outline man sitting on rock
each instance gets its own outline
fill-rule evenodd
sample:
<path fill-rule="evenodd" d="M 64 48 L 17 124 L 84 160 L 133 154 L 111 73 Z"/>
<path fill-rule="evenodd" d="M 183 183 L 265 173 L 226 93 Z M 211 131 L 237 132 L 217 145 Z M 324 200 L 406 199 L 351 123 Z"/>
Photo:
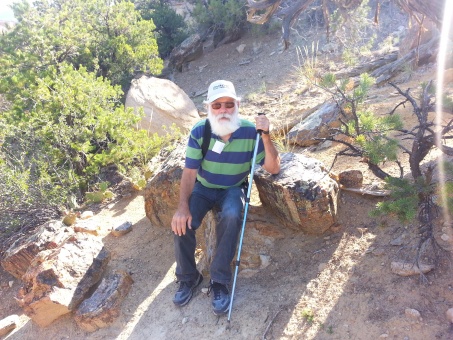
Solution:
<path fill-rule="evenodd" d="M 216 248 L 210 268 L 210 292 L 212 292 L 212 306 L 215 314 L 220 315 L 228 312 L 230 301 L 228 286 L 232 277 L 231 262 L 234 257 L 241 225 L 241 213 L 245 203 L 247 180 L 250 170 L 257 133 L 257 129 L 262 131 L 255 163 L 260 164 L 268 173 L 277 174 L 280 170 L 280 160 L 279 155 L 269 135 L 269 121 L 265 115 L 255 116 L 255 124 L 239 117 L 238 112 L 240 100 L 232 83 L 224 80 L 217 80 L 210 84 L 206 101 L 211 132 L 210 144 L 205 155 L 203 157 L 202 146 L 206 120 L 199 121 L 191 130 L 186 153 L 186 158 L 180 186 L 180 196 L 178 208 L 173 217 L 171 225 L 174 237 L 176 264 L 176 276 L 180 286 L 173 299 L 174 305 L 183 306 L 189 302 L 196 287 L 202 282 L 203 278 L 196 267 L 195 256 L 196 240 L 195 233 L 207 212 L 216 206 L 220 210 L 219 219 L 216 228 Z"/>

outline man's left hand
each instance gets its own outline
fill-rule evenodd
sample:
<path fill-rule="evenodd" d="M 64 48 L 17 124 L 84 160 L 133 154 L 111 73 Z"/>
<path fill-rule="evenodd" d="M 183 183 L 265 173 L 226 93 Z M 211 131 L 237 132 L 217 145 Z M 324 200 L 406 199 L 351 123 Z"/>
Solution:
<path fill-rule="evenodd" d="M 270 124 L 268 118 L 264 115 L 259 115 L 255 117 L 255 122 L 256 128 L 257 130 L 261 130 L 267 132 L 269 132 L 270 128 Z"/>

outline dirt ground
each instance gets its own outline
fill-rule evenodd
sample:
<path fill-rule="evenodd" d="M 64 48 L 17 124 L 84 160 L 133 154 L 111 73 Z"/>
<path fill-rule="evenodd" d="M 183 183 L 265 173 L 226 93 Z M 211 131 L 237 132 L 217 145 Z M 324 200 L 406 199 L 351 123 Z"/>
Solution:
<path fill-rule="evenodd" d="M 390 263 L 401 257 L 402 249 L 417 238 L 415 224 L 404 225 L 389 217 L 373 219 L 367 213 L 382 199 L 341 191 L 338 206 L 338 223 L 322 236 L 313 236 L 282 229 L 286 237 L 276 241 L 269 266 L 252 276 L 239 274 L 231 319 L 216 316 L 211 312 L 210 298 L 200 290 L 208 285 L 208 277 L 204 280 L 190 303 L 182 308 L 175 307 L 171 300 L 178 286 L 174 281 L 174 263 L 172 234 L 170 228 L 154 227 L 145 216 L 144 199 L 141 192 L 134 193 L 106 206 L 92 218 L 102 221 L 101 237 L 112 254 L 108 271 L 120 269 L 130 272 L 135 283 L 122 305 L 120 318 L 110 327 L 89 334 L 79 329 L 70 314 L 41 329 L 25 316 L 14 300 L 21 282 L 0 269 L 0 319 L 12 314 L 20 315 L 20 325 L 6 339 L 224 339 L 359 339 L 399 339 L 403 340 L 453 339 L 453 330 L 445 315 L 447 310 L 453 307 L 453 282 L 450 256 L 443 256 L 436 269 L 427 275 L 428 283 L 421 283 L 419 276 L 403 277 L 391 273 Z M 189 69 L 175 76 L 175 82 L 191 96 L 204 91 L 211 81 L 222 78 L 232 80 L 243 97 L 241 112 L 244 116 L 251 116 L 262 110 L 266 111 L 274 127 L 281 128 L 297 119 L 297 113 L 326 99 L 318 89 L 304 89 L 297 76 L 296 68 L 299 64 L 296 50 L 305 39 L 294 39 L 289 51 L 281 53 L 278 35 L 260 38 L 260 44 L 251 35 L 231 44 L 222 46 L 191 63 Z M 377 112 L 384 114 L 400 100 L 389 85 L 372 89 L 367 103 Z M 414 88 L 422 81 L 435 78 L 435 65 L 429 65 L 396 78 L 403 89 Z M 300 152 L 320 160 L 329 167 L 340 145 L 327 148 L 287 148 L 281 151 Z M 364 175 L 364 186 L 381 185 L 357 159 L 340 159 L 331 171 L 337 173 L 346 169 L 361 169 Z M 134 223 L 133 231 L 119 238 L 109 235 L 110 228 L 126 221 Z M 415 309 L 421 314 L 420 319 L 406 316 L 406 309 Z M 410 107 L 401 108 L 408 124 L 412 123 Z M 321 54 L 318 63 L 327 63 L 336 56 Z M 192 98 L 201 109 L 202 95 Z M 242 55 L 235 48 L 242 44 L 246 44 Z M 437 158 L 434 152 L 427 161 Z M 254 197 L 253 204 L 260 205 Z M 389 165 L 386 170 L 395 171 Z"/>

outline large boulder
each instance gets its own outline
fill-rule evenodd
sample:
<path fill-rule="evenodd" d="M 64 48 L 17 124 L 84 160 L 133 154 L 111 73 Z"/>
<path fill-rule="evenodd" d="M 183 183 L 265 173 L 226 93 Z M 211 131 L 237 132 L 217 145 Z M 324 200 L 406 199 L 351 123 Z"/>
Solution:
<path fill-rule="evenodd" d="M 273 214 L 279 217 L 286 227 L 312 234 L 321 234 L 331 227 L 336 221 L 339 186 L 337 182 L 329 176 L 329 172 L 320 161 L 300 154 L 286 153 L 281 156 L 281 172 L 277 175 L 271 175 L 262 169 L 258 169 L 255 174 L 255 181 L 262 204 Z"/>
<path fill-rule="evenodd" d="M 132 80 L 131 85 L 126 98 L 125 106 L 134 108 L 137 114 L 142 107 L 144 112 L 144 116 L 139 124 L 139 128 L 147 130 L 151 133 L 157 133 L 161 135 L 167 134 L 163 126 L 169 127 L 174 124 L 183 131 L 188 131 L 200 118 L 198 111 L 194 104 L 185 92 L 170 80 L 153 77 L 142 76 L 138 79 Z"/>

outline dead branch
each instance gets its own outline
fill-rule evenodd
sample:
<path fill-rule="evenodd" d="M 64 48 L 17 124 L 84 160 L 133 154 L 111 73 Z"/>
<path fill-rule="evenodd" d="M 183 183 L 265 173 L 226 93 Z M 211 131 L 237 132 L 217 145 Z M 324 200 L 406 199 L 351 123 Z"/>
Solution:
<path fill-rule="evenodd" d="M 266 340 L 266 337 L 268 332 L 274 321 L 280 313 L 281 312 L 284 310 L 284 307 L 281 307 L 279 310 L 270 321 L 266 328 L 266 329 L 262 337 L 262 340 Z"/>
<path fill-rule="evenodd" d="M 372 77 L 376 78 L 376 84 L 380 84 L 384 82 L 388 81 L 404 69 L 405 65 L 411 62 L 415 57 L 418 49 L 413 49 L 403 57 L 393 62 L 376 69 L 370 74 Z M 418 51 L 420 61 L 421 60 L 426 60 L 436 55 L 438 50 L 439 37 L 435 37 L 425 44 L 421 45 Z"/>
<path fill-rule="evenodd" d="M 300 14 L 305 11 L 316 0 L 300 0 L 296 1 L 274 0 L 265 0 L 259 1 L 251 0 L 247 0 L 248 7 L 251 8 L 247 12 L 247 21 L 257 24 L 263 24 L 269 21 L 272 16 L 274 15 L 283 17 L 282 26 L 282 36 L 286 50 L 290 46 L 289 35 L 291 26 Z M 402 9 L 417 21 L 421 26 L 425 17 L 431 20 L 440 27 L 442 19 L 444 0 L 432 0 L 428 2 L 421 0 L 394 0 Z M 350 12 L 362 4 L 362 0 L 333 0 L 333 4 L 343 16 L 347 18 Z M 326 25 L 327 40 L 329 41 L 329 2 L 327 0 L 323 0 L 321 5 Z M 379 19 L 380 2 L 378 2 L 375 14 L 374 22 L 377 23 Z M 278 10 L 284 3 L 287 7 L 279 11 Z"/>
<path fill-rule="evenodd" d="M 253 0 L 248 0 L 248 6 L 251 8 L 247 12 L 247 21 L 256 24 L 263 24 L 267 22 L 277 10 L 282 0 L 266 0 L 257 2 Z M 263 10 L 265 10 L 265 12 L 261 14 L 256 13 Z"/>

